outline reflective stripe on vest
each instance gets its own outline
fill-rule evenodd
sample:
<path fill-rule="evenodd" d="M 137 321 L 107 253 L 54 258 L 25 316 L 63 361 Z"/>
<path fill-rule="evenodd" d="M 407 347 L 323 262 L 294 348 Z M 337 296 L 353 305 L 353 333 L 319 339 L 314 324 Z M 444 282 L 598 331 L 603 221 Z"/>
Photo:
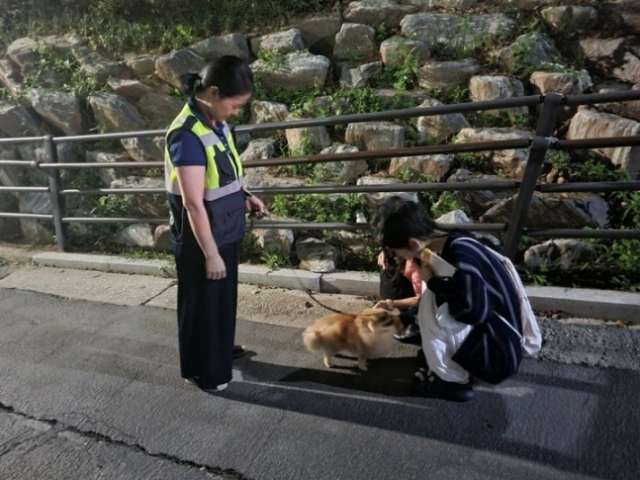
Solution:
<path fill-rule="evenodd" d="M 230 152 L 225 148 L 224 144 L 215 132 L 211 128 L 204 124 L 195 117 L 187 104 L 173 122 L 167 131 L 165 145 L 165 182 L 167 191 L 177 195 L 181 195 L 177 179 L 177 173 L 170 156 L 168 145 L 169 136 L 175 130 L 183 127 L 188 118 L 193 117 L 197 120 L 190 130 L 199 138 L 203 145 L 207 161 L 205 173 L 205 182 L 204 199 L 209 201 L 215 200 L 240 190 L 243 184 L 243 167 L 232 138 L 229 127 L 224 123 L 223 130 Z M 220 177 L 215 158 L 217 154 L 228 155 L 231 164 L 237 180 L 220 187 Z"/>

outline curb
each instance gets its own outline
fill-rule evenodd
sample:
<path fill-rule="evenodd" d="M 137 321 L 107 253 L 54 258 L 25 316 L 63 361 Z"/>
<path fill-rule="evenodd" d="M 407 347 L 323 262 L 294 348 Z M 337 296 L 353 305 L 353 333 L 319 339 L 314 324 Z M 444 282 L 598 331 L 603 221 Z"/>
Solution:
<path fill-rule="evenodd" d="M 532 307 L 535 311 L 560 311 L 577 318 L 594 318 L 606 320 L 640 323 L 640 294 L 603 290 L 556 287 L 536 287 L 530 286 L 525 288 Z M 379 274 L 368 272 L 343 272 L 326 274 L 290 269 L 273 270 L 263 266 L 241 264 L 239 270 L 239 282 L 264 286 L 273 286 L 295 290 L 310 290 L 321 293 L 336 293 L 363 296 L 377 296 L 379 289 Z M 161 260 L 137 260 L 116 256 L 47 252 L 33 255 L 31 261 L 36 264 L 51 267 L 95 270 L 113 273 L 174 276 L 174 266 L 169 262 Z"/>

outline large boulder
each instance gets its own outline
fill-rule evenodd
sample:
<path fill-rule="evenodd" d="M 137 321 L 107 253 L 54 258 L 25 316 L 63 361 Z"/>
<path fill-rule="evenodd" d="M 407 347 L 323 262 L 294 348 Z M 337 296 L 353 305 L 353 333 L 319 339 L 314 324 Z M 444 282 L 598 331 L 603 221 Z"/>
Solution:
<path fill-rule="evenodd" d="M 597 112 L 590 110 L 581 110 L 572 118 L 567 136 L 568 139 L 582 139 L 636 136 L 640 136 L 640 123 L 611 114 Z M 595 149 L 609 159 L 614 165 L 635 175 L 640 171 L 640 146 L 626 147 Z"/>
<path fill-rule="evenodd" d="M 130 78 L 131 72 L 125 63 L 112 61 L 86 46 L 82 46 L 77 48 L 73 49 L 73 54 L 80 65 L 81 70 L 85 76 L 95 78 L 99 84 L 105 84 L 109 79 L 114 77 L 119 78 Z"/>
<path fill-rule="evenodd" d="M 420 141 L 431 141 L 442 142 L 463 129 L 470 127 L 464 115 L 457 113 L 423 116 L 417 118 L 417 127 L 419 134 Z M 419 106 L 425 108 L 441 106 L 443 103 L 436 99 L 428 98 Z"/>
<path fill-rule="evenodd" d="M 156 75 L 162 80 L 175 87 L 180 88 L 181 84 L 180 80 L 180 76 L 186 73 L 199 73 L 201 69 L 205 66 L 206 62 L 203 58 L 192 50 L 187 48 L 161 56 L 156 59 L 155 67 Z"/>
<path fill-rule="evenodd" d="M 305 49 L 305 44 L 300 30 L 293 28 L 285 31 L 265 35 L 251 39 L 251 49 L 256 56 L 263 52 L 289 53 L 299 51 Z"/>
<path fill-rule="evenodd" d="M 137 247 L 144 247 L 149 248 L 154 246 L 154 240 L 152 228 L 149 224 L 133 224 L 128 226 L 120 233 L 116 239 L 116 243 L 126 246 Z"/>
<path fill-rule="evenodd" d="M 26 241 L 32 244 L 50 244 L 54 242 L 54 232 L 52 222 L 47 220 L 20 219 L 20 224 L 23 236 Z M 19 213 L 50 215 L 54 212 L 49 193 L 28 192 L 19 196 Z"/>
<path fill-rule="evenodd" d="M 251 140 L 246 149 L 241 153 L 241 159 L 243 163 L 255 160 L 262 160 L 275 157 L 275 141 L 272 139 L 259 139 L 257 140 Z"/>
<path fill-rule="evenodd" d="M 155 66 L 157 55 L 147 54 L 129 54 L 125 56 L 125 63 L 135 76 L 140 77 L 145 77 L 151 75 L 155 72 Z"/>
<path fill-rule="evenodd" d="M 560 31 L 582 32 L 590 30 L 594 28 L 598 22 L 598 12 L 594 7 L 588 6 L 557 6 L 544 9 L 541 13 L 546 22 L 554 29 Z"/>
<path fill-rule="evenodd" d="M 166 194 L 150 194 L 134 194 L 128 195 L 130 203 L 128 214 L 134 217 L 161 218 L 167 216 L 168 212 L 165 202 L 166 200 Z M 110 188 L 158 188 L 165 189 L 165 182 L 164 178 L 154 178 L 130 176 L 124 179 L 119 179 L 112 182 Z"/>
<path fill-rule="evenodd" d="M 640 58 L 633 52 L 632 48 L 633 44 L 631 40 L 624 38 L 610 39 L 588 38 L 580 41 L 580 45 L 585 56 L 589 67 L 601 75 L 608 77 L 612 76 L 620 80 L 631 83 L 640 83 Z"/>
<path fill-rule="evenodd" d="M 314 176 L 324 181 L 338 181 L 342 183 L 350 183 L 357 180 L 357 179 L 368 172 L 368 166 L 366 160 L 347 160 L 341 161 L 323 163 L 319 163 L 314 166 Z M 358 148 L 352 145 L 344 144 L 337 144 L 324 149 L 319 153 L 322 155 L 348 153 L 359 152 Z"/>
<path fill-rule="evenodd" d="M 529 148 L 523 148 L 521 149 L 513 149 L 478 152 L 475 153 L 478 157 L 487 159 L 495 165 L 501 168 L 507 176 L 520 179 L 523 175 L 529 155 Z M 475 143 L 508 140 L 523 139 L 532 139 L 534 135 L 532 132 L 521 131 L 509 128 L 468 128 L 460 131 L 455 143 Z"/>
<path fill-rule="evenodd" d="M 640 122 L 640 100 L 630 101 L 601 104 L 596 106 L 597 108 L 617 115 L 635 120 Z M 604 93 L 629 90 L 640 90 L 640 84 L 637 84 L 630 88 L 629 84 L 613 83 L 606 83 L 595 86 L 594 88 L 594 93 Z"/>
<path fill-rule="evenodd" d="M 17 98 L 21 95 L 23 90 L 22 83 L 22 77 L 16 66 L 11 60 L 5 59 L 0 59 L 0 84 L 6 88 L 10 92 L 13 97 Z"/>
<path fill-rule="evenodd" d="M 23 75 L 30 73 L 33 69 L 35 65 L 40 59 L 39 46 L 37 41 L 28 37 L 23 37 L 12 42 L 7 48 L 6 54 L 13 62 L 19 66 Z"/>
<path fill-rule="evenodd" d="M 405 128 L 390 122 L 362 122 L 364 123 L 349 124 L 347 128 L 345 137 L 346 143 L 357 146 L 361 150 L 382 150 L 400 148 L 405 147 Z"/>
<path fill-rule="evenodd" d="M 567 96 L 582 94 L 591 87 L 593 83 L 589 74 L 585 69 L 579 72 L 553 72 L 539 71 L 533 72 L 530 78 L 530 83 L 532 84 L 535 94 L 545 95 L 551 92 L 560 93 Z"/>
<path fill-rule="evenodd" d="M 434 61 L 428 62 L 420 68 L 417 75 L 418 83 L 420 87 L 428 90 L 441 89 L 446 91 L 456 86 L 466 85 L 472 77 L 479 71 L 480 67 L 478 63 L 475 59 L 463 59 L 465 60 L 447 61 L 442 62 Z"/>
<path fill-rule="evenodd" d="M 412 56 L 416 58 L 420 66 L 431 58 L 431 54 L 428 45 L 423 41 L 409 39 L 396 35 L 382 42 L 380 46 L 380 52 L 383 64 L 387 67 L 398 67 L 402 66 L 406 59 Z"/>
<path fill-rule="evenodd" d="M 351 61 L 375 59 L 377 55 L 375 40 L 375 30 L 371 27 L 367 25 L 351 23 L 344 23 L 336 36 L 333 58 L 338 61 Z"/>
<path fill-rule="evenodd" d="M 135 161 L 143 162 L 164 161 L 164 138 L 160 137 L 153 138 L 149 137 L 135 137 L 133 138 L 129 138 L 121 139 L 120 142 L 127 152 L 128 155 Z"/>
<path fill-rule="evenodd" d="M 443 180 L 450 169 L 454 159 L 454 155 L 444 154 L 437 154 L 435 155 L 424 155 L 405 157 L 397 157 L 392 160 L 389 169 L 389 173 L 395 177 L 402 176 L 407 172 L 414 175 L 426 175 L 437 181 Z"/>
<path fill-rule="evenodd" d="M 538 67 L 542 67 L 548 65 L 558 65 L 561 60 L 560 53 L 550 40 L 541 34 L 537 33 L 528 33 L 518 37 L 513 44 L 496 51 L 492 55 L 506 68 L 515 69 L 527 66 Z"/>
<path fill-rule="evenodd" d="M 255 73 L 261 80 L 266 89 L 275 90 L 281 87 L 285 90 L 292 91 L 309 88 L 323 88 L 325 84 L 331 63 L 327 57 L 295 52 L 282 57 L 282 64 L 273 65 L 263 60 L 258 60 L 252 64 L 252 68 Z"/>
<path fill-rule="evenodd" d="M 313 17 L 303 21 L 293 26 L 300 31 L 304 41 L 311 53 L 326 56 L 331 56 L 335 45 L 335 38 L 341 27 L 341 22 L 339 17 Z"/>
<path fill-rule="evenodd" d="M 115 153 L 96 151 L 92 151 L 86 153 L 87 162 L 100 163 L 109 163 L 114 164 L 114 168 L 101 168 L 96 170 L 99 178 L 105 186 L 109 186 L 114 181 L 123 179 L 129 176 L 139 176 L 141 177 L 145 175 L 145 169 L 119 168 L 115 166 L 118 163 L 127 162 L 131 162 L 132 158 L 122 153 Z"/>
<path fill-rule="evenodd" d="M 573 229 L 580 229 L 586 227 L 605 228 L 608 223 L 608 205 L 606 201 L 596 194 L 563 194 L 562 198 L 549 194 L 537 193 L 533 196 L 527 217 L 526 224 L 527 228 L 534 229 L 566 228 Z M 488 211 L 479 220 L 484 223 L 504 223 L 510 221 L 511 213 L 515 205 L 516 195 L 503 200 Z"/>
<path fill-rule="evenodd" d="M 394 28 L 399 26 L 402 19 L 407 15 L 416 12 L 417 8 L 411 5 L 402 5 L 390 0 L 362 0 L 349 3 L 343 17 L 349 22 L 370 25 L 377 27 L 383 23 L 388 28 Z"/>
<path fill-rule="evenodd" d="M 372 80 L 382 72 L 383 68 L 383 62 L 373 62 L 361 65 L 351 69 L 348 64 L 341 64 L 339 69 L 340 77 L 340 85 L 344 88 L 351 89 L 356 88 L 360 88 L 368 86 Z"/>
<path fill-rule="evenodd" d="M 502 200 L 511 196 L 513 193 L 497 190 L 460 190 L 452 193 L 454 200 L 463 207 L 463 208 L 472 218 L 480 218 L 484 213 Z M 501 179 L 494 175 L 477 174 L 465 169 L 457 169 L 447 180 L 448 183 L 467 182 L 485 182 L 499 180 Z"/>
<path fill-rule="evenodd" d="M 37 88 L 28 91 L 26 96 L 31 105 L 37 113 L 52 125 L 67 135 L 78 135 L 86 132 L 88 122 L 84 113 L 82 102 L 75 94 L 58 91 L 49 91 L 41 88 Z"/>
<path fill-rule="evenodd" d="M 425 42 L 429 48 L 436 47 L 444 47 L 454 49 L 472 49 L 482 45 L 500 40 L 512 38 L 518 30 L 517 22 L 503 14 L 496 14 L 467 16 L 448 14 L 418 13 L 405 16 L 401 23 L 402 35 L 408 38 Z"/>
<path fill-rule="evenodd" d="M 330 273 L 336 271 L 336 259 L 337 253 L 336 248 L 321 240 L 314 238 L 308 238 L 300 240 L 295 243 L 297 255 L 301 262 L 301 266 L 305 269 L 313 272 L 324 273 Z"/>
<path fill-rule="evenodd" d="M 30 109 L 23 106 L 0 100 L 0 131 L 10 137 L 19 137 L 36 136 L 41 134 L 40 127 L 40 122 Z"/>
<path fill-rule="evenodd" d="M 471 78 L 469 86 L 471 100 L 475 102 L 486 101 L 524 96 L 524 85 L 519 79 L 503 76 L 475 76 Z M 502 115 L 507 112 L 524 115 L 528 114 L 528 107 L 517 107 L 508 109 L 490 110 L 486 111 L 487 114 L 497 116 Z"/>
<path fill-rule="evenodd" d="M 208 62 L 216 61 L 221 57 L 225 55 L 232 55 L 240 58 L 245 61 L 249 61 L 251 57 L 247 39 L 243 34 L 237 33 L 233 33 L 223 36 L 216 36 L 208 38 L 190 46 L 189 48 L 201 57 Z"/>
<path fill-rule="evenodd" d="M 180 112 L 184 106 L 184 102 L 175 97 L 156 92 L 150 92 L 135 103 L 135 106 L 145 121 L 148 128 L 155 129 L 168 128 L 172 122 Z"/>
<path fill-rule="evenodd" d="M 281 103 L 256 100 L 251 103 L 251 107 L 250 124 L 259 124 L 281 122 L 286 121 L 289 114 L 287 105 Z M 270 131 L 254 133 L 253 135 L 257 137 L 268 137 L 276 134 L 278 132 Z"/>
<path fill-rule="evenodd" d="M 138 80 L 126 79 L 111 79 L 107 82 L 107 86 L 116 94 L 124 98 L 130 103 L 134 104 L 149 93 L 156 92 L 154 89 Z"/>
<path fill-rule="evenodd" d="M 579 268 L 587 264 L 591 263 L 596 253 L 594 246 L 578 240 L 570 239 L 552 239 L 538 245 L 531 247 L 525 252 L 524 261 L 527 266 L 531 268 L 538 268 L 544 266 L 560 265 L 563 269 L 570 269 Z"/>
<path fill-rule="evenodd" d="M 287 142 L 289 149 L 292 154 L 297 156 L 315 153 L 331 145 L 331 141 L 326 127 L 321 126 L 316 127 L 294 128 L 289 128 L 285 130 Z M 302 119 L 294 115 L 289 115 L 286 121 L 293 121 Z"/>
<path fill-rule="evenodd" d="M 88 97 L 88 101 L 99 125 L 106 131 L 111 132 L 124 132 L 145 129 L 146 123 L 136 108 L 121 96 L 113 94 L 97 92 Z"/>

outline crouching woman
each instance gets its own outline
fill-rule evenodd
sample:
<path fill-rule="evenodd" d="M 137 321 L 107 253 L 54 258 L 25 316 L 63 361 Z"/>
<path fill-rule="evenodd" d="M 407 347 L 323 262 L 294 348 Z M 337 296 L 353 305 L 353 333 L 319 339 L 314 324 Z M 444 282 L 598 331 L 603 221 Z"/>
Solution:
<path fill-rule="evenodd" d="M 536 354 L 541 344 L 540 333 L 520 280 L 510 261 L 462 232 L 443 232 L 418 203 L 395 196 L 382 203 L 372 223 L 382 247 L 417 264 L 427 288 L 421 296 L 418 314 L 418 322 L 422 336 L 422 346 L 427 365 L 414 374 L 413 385 L 420 396 L 463 402 L 473 399 L 474 395 L 470 381 L 470 375 L 491 383 L 498 383 L 517 372 L 524 353 Z M 429 261 L 431 251 L 455 268 L 455 272 L 444 275 Z"/>

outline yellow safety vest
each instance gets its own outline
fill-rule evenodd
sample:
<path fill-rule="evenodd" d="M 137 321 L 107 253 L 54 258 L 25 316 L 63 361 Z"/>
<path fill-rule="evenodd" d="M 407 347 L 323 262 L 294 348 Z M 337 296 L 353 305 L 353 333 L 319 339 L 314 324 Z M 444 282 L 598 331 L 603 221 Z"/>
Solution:
<path fill-rule="evenodd" d="M 179 128 L 187 128 L 199 138 L 205 150 L 207 162 L 205 176 L 205 183 L 204 200 L 213 201 L 241 190 L 243 183 L 243 168 L 228 125 L 224 124 L 223 131 L 231 151 L 227 151 L 224 144 L 218 136 L 211 128 L 200 121 L 192 112 L 187 103 L 182 111 L 172 123 L 167 132 L 165 144 L 165 180 L 167 192 L 177 195 L 181 195 L 177 179 L 177 174 L 168 149 L 168 140 L 171 133 Z M 228 156 L 235 173 L 235 180 L 222 186 L 220 184 L 220 176 L 216 161 L 216 156 L 224 156 Z"/>

